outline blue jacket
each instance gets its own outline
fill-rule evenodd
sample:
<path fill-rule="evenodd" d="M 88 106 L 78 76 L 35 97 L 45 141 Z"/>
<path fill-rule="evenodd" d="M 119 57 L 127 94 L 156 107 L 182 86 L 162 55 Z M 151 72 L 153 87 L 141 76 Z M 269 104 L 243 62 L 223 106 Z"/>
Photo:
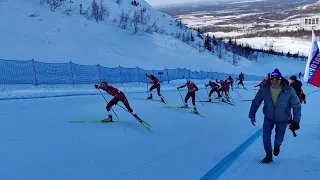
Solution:
<path fill-rule="evenodd" d="M 256 113 L 260 106 L 262 102 L 263 100 L 264 102 L 263 112 L 265 117 L 266 118 L 275 121 L 273 122 L 287 121 L 290 119 L 291 113 L 291 109 L 293 109 L 293 121 L 300 123 L 301 115 L 301 104 L 299 99 L 298 98 L 294 89 L 284 82 L 282 80 L 282 90 L 279 95 L 278 98 L 276 106 L 273 105 L 273 103 L 270 92 L 270 81 L 266 84 L 260 89 L 259 90 L 254 99 L 252 102 L 249 114 L 249 118 L 254 118 Z"/>

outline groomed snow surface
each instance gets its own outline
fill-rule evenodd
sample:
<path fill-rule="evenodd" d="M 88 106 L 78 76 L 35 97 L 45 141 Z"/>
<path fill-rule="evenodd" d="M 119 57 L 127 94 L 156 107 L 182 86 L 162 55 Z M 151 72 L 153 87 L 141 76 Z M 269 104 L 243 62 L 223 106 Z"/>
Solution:
<path fill-rule="evenodd" d="M 219 179 L 262 179 L 266 180 L 285 179 L 296 179 L 311 180 L 318 179 L 320 172 L 320 157 L 319 153 L 320 137 L 319 133 L 320 123 L 317 117 L 317 108 L 320 98 L 318 89 L 310 86 L 302 86 L 307 96 L 307 104 L 302 104 L 302 112 L 301 129 L 297 131 L 298 136 L 294 138 L 290 130 L 286 131 L 285 139 L 279 156 L 274 158 L 274 162 L 270 164 L 261 164 L 261 160 L 265 155 L 260 133 L 244 151 L 233 152 L 240 145 L 262 128 L 263 116 L 260 108 L 257 114 L 257 126 L 253 127 L 247 115 L 252 102 L 243 100 L 251 100 L 257 91 L 252 87 L 259 82 L 245 82 L 248 90 L 240 88 L 230 92 L 237 106 L 233 106 L 223 103 L 197 103 L 200 112 L 205 118 L 199 116 L 186 109 L 174 109 L 164 108 L 161 102 L 136 99 L 147 97 L 146 84 L 125 84 L 116 86 L 125 92 L 130 104 L 136 113 L 144 120 L 151 124 L 153 132 L 149 132 L 142 126 L 128 113 L 116 105 L 113 109 L 122 121 L 131 122 L 127 124 L 70 123 L 71 120 L 99 120 L 107 117 L 106 102 L 93 85 L 76 85 L 75 87 L 67 85 L 46 86 L 12 85 L 1 86 L 2 97 L 8 96 L 16 99 L 0 101 L 0 180 L 51 180 L 55 179 L 64 180 L 79 179 L 110 180 L 162 180 L 166 179 L 179 180 L 195 180 L 200 179 L 220 162 L 224 168 L 217 171 Z M 175 88 L 186 80 L 176 80 L 164 85 L 163 95 L 170 105 L 179 106 L 183 105 L 179 92 Z M 201 89 L 196 93 L 201 100 L 207 100 L 207 92 L 203 85 L 208 80 L 195 80 Z M 48 98 L 18 99 L 25 97 L 33 98 L 42 96 Z M 89 93 L 82 95 L 78 95 L 81 90 Z M 107 100 L 111 99 L 110 95 L 104 94 Z M 186 93 L 185 89 L 181 91 L 183 98 Z M 154 99 L 160 99 L 154 91 Z M 61 97 L 47 97 L 57 94 Z M 192 107 L 190 98 L 188 105 Z"/>

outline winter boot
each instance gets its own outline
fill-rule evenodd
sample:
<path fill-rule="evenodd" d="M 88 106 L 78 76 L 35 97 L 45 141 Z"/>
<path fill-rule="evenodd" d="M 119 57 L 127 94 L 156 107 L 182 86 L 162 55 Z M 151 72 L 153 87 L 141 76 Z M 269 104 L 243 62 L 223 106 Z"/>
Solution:
<path fill-rule="evenodd" d="M 152 94 L 150 94 L 150 96 L 146 99 L 152 99 Z"/>
<path fill-rule="evenodd" d="M 275 146 L 273 152 L 274 156 L 278 156 L 280 152 L 280 146 Z"/>
<path fill-rule="evenodd" d="M 141 123 L 142 123 L 142 121 L 138 116 L 137 114 L 132 115 Z"/>
<path fill-rule="evenodd" d="M 186 104 L 183 106 L 179 108 L 188 108 L 188 105 Z"/>
<path fill-rule="evenodd" d="M 106 119 L 102 120 L 102 122 L 113 122 L 112 117 L 112 115 L 107 115 L 110 116 Z"/>
<path fill-rule="evenodd" d="M 269 163 L 273 161 L 272 155 L 266 155 L 266 157 L 260 162 L 265 163 Z"/>

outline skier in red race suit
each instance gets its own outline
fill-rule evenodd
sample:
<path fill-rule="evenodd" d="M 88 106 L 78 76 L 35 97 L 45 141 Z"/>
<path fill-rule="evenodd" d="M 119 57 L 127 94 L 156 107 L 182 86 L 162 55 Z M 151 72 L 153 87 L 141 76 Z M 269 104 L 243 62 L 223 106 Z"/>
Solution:
<path fill-rule="evenodd" d="M 233 92 L 233 87 L 234 79 L 230 76 L 227 78 L 227 82 L 230 83 L 232 90 Z"/>
<path fill-rule="evenodd" d="M 259 85 L 260 89 L 266 84 L 267 84 L 267 80 L 266 79 L 262 79 L 264 80 L 262 81 L 257 85 L 253 87 L 258 87 Z"/>
<path fill-rule="evenodd" d="M 228 98 L 229 96 L 230 87 L 232 83 L 233 82 L 226 80 L 225 80 L 224 89 L 225 87 L 225 93 Z"/>
<path fill-rule="evenodd" d="M 226 101 L 230 102 L 229 97 L 229 93 L 231 82 L 231 81 L 224 80 L 226 81 L 220 80 L 220 82 L 218 82 L 217 78 L 216 80 L 216 84 L 217 83 L 220 83 L 221 87 L 218 90 L 219 94 L 221 91 L 224 95 L 225 99 L 221 96 L 219 96 L 215 99 L 220 99 L 224 102 Z"/>
<path fill-rule="evenodd" d="M 209 102 L 212 102 L 211 97 L 211 95 L 215 92 L 217 92 L 219 98 L 220 97 L 221 97 L 220 91 L 217 89 L 219 89 L 219 85 L 216 83 L 210 80 L 208 84 L 205 84 L 206 87 L 210 86 L 212 88 L 211 91 L 210 90 L 208 97 L 209 95 Z"/>
<path fill-rule="evenodd" d="M 110 95 L 114 97 L 107 105 L 106 108 L 109 117 L 107 119 L 101 120 L 104 122 L 111 122 L 113 121 L 111 112 L 110 111 L 113 105 L 115 105 L 120 101 L 123 103 L 128 111 L 129 112 L 135 117 L 138 118 L 137 114 L 134 114 L 132 109 L 129 104 L 127 99 L 124 93 L 120 91 L 116 88 L 111 86 L 109 86 L 107 82 L 103 81 L 100 85 L 95 85 L 96 90 L 97 89 L 101 89 L 105 91 Z"/>
<path fill-rule="evenodd" d="M 192 103 L 194 107 L 194 111 L 197 112 L 198 112 L 196 108 L 195 99 L 195 92 L 198 91 L 198 87 L 192 82 L 189 80 L 187 80 L 186 84 L 176 88 L 179 90 L 181 88 L 183 88 L 187 86 L 188 90 L 188 92 L 185 97 L 184 102 L 185 106 L 181 107 L 184 108 L 188 108 L 188 106 L 187 102 L 190 97 L 192 98 Z"/>
<path fill-rule="evenodd" d="M 150 88 L 149 90 L 150 94 L 150 96 L 146 99 L 152 99 L 152 91 L 153 89 L 157 89 L 157 93 L 159 97 L 160 97 L 162 102 L 164 102 L 164 99 L 160 92 L 160 84 L 158 79 L 153 75 L 148 75 L 146 72 L 146 76 L 152 80 L 152 82 L 149 82 L 153 84 Z"/>
<path fill-rule="evenodd" d="M 229 82 L 228 84 L 226 79 L 226 81 L 220 80 L 220 82 L 218 82 L 217 78 L 216 80 L 216 83 L 221 83 L 220 84 L 220 88 L 218 90 L 219 94 L 220 92 L 224 93 L 225 96 L 229 95 L 228 94 Z M 217 96 L 220 97 L 222 96 Z"/>

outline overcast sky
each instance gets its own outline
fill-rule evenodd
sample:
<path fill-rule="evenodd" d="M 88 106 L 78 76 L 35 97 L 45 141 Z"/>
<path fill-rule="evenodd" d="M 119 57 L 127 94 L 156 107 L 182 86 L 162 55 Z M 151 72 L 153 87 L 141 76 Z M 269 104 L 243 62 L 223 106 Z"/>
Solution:
<path fill-rule="evenodd" d="M 177 3 L 181 3 L 185 2 L 188 3 L 195 2 L 193 3 L 198 2 L 215 2 L 232 1 L 249 1 L 247 0 L 145 0 L 151 5 L 164 5 Z"/>

